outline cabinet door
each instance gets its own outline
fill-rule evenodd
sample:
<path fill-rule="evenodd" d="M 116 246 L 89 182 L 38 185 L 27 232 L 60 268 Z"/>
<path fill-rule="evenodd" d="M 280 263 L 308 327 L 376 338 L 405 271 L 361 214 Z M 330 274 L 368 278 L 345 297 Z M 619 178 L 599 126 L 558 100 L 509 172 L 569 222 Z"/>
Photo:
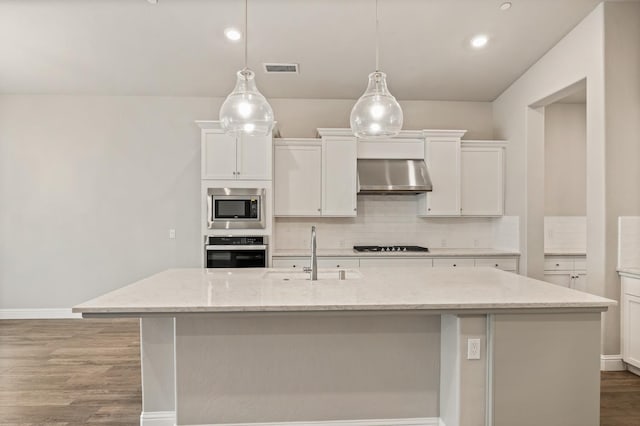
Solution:
<path fill-rule="evenodd" d="M 318 268 L 329 268 L 336 269 L 355 268 L 359 268 L 359 259 L 355 258 L 341 258 L 318 258 Z"/>
<path fill-rule="evenodd" d="M 402 266 L 411 267 L 433 267 L 433 260 L 429 258 L 379 258 L 371 257 L 369 258 L 360 258 L 360 268 L 373 267 L 398 267 Z"/>
<path fill-rule="evenodd" d="M 503 160 L 504 148 L 474 148 L 464 147 L 461 151 L 461 214 L 467 216 L 502 216 L 504 211 L 504 167 Z"/>
<path fill-rule="evenodd" d="M 249 135 L 243 135 L 238 138 L 237 166 L 236 175 L 238 179 L 245 180 L 272 180 L 272 139 L 271 135 L 267 136 Z"/>
<path fill-rule="evenodd" d="M 224 133 L 203 132 L 202 139 L 202 179 L 209 179 L 229 180 L 236 179 L 236 140 L 235 136 L 231 136 Z"/>
<path fill-rule="evenodd" d="M 435 138 L 426 140 L 425 155 L 425 159 L 434 190 L 426 194 L 426 211 L 420 213 L 429 216 L 460 216 L 460 139 L 448 138 L 437 139 Z"/>
<path fill-rule="evenodd" d="M 322 141 L 322 216 L 356 216 L 357 212 L 357 145 L 355 137 L 344 139 L 326 139 Z"/>
<path fill-rule="evenodd" d="M 585 292 L 587 292 L 587 286 L 586 273 L 574 273 L 573 275 L 573 279 L 572 286 L 571 288 Z"/>
<path fill-rule="evenodd" d="M 573 274 L 570 272 L 551 272 L 545 271 L 544 276 L 544 280 L 550 283 L 562 286 L 567 288 L 571 288 L 573 279 L 572 280 Z"/>
<path fill-rule="evenodd" d="M 437 258 L 433 260 L 433 267 L 474 267 L 475 263 L 474 259 L 464 258 Z"/>
<path fill-rule="evenodd" d="M 278 216 L 321 216 L 321 144 L 313 145 L 292 145 L 279 145 L 275 147 L 275 159 L 274 194 L 275 199 L 274 214 Z"/>
<path fill-rule="evenodd" d="M 640 297 L 628 294 L 623 294 L 622 298 L 623 322 L 623 357 L 624 361 L 636 367 L 640 368 Z"/>

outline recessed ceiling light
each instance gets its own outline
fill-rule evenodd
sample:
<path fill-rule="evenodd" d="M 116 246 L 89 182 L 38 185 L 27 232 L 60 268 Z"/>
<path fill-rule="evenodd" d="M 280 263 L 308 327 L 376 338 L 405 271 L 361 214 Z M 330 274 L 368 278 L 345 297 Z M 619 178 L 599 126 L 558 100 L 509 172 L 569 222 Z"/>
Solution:
<path fill-rule="evenodd" d="M 242 35 L 242 34 L 238 29 L 234 28 L 226 28 L 224 31 L 226 38 L 232 41 L 237 41 L 241 39 Z"/>
<path fill-rule="evenodd" d="M 476 35 L 471 39 L 470 43 L 473 48 L 478 49 L 484 48 L 487 44 L 489 40 L 488 36 L 484 35 Z"/>
<path fill-rule="evenodd" d="M 154 4 L 158 4 L 158 0 L 146 0 L 149 2 L 147 3 Z"/>
<path fill-rule="evenodd" d="M 500 5 L 500 10 L 504 11 L 508 10 L 512 7 L 512 3 L 508 1 L 504 2 Z"/>

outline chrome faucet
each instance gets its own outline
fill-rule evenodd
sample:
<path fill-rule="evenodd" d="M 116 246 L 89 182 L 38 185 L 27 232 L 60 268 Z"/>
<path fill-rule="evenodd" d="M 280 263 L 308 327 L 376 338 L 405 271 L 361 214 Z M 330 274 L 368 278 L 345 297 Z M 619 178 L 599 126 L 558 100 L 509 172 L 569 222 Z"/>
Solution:
<path fill-rule="evenodd" d="M 305 267 L 304 270 L 306 272 L 310 272 L 310 277 L 311 281 L 317 281 L 317 257 L 316 250 L 317 252 L 316 231 L 316 227 L 312 225 L 311 232 L 311 248 L 310 267 Z"/>

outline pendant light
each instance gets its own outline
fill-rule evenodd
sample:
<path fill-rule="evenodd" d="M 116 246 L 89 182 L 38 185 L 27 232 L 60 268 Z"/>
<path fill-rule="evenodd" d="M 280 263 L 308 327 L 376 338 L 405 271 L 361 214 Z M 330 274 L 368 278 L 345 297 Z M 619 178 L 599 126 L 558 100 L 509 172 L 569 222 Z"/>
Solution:
<path fill-rule="evenodd" d="M 365 138 L 388 137 L 397 135 L 402 128 L 403 120 L 403 112 L 395 97 L 388 91 L 386 80 L 386 74 L 379 71 L 379 39 L 378 0 L 376 0 L 376 71 L 370 74 L 367 88 L 365 92 L 356 103 L 351 111 L 350 120 L 351 129 L 355 136 Z"/>
<path fill-rule="evenodd" d="M 237 79 L 235 87 L 222 104 L 219 115 L 222 126 L 225 132 L 232 134 L 242 134 L 267 135 L 271 134 L 274 124 L 274 116 L 272 108 L 266 99 L 258 90 L 255 81 L 255 73 L 248 68 L 247 63 L 248 27 L 247 23 L 248 7 L 248 0 L 245 0 L 244 57 L 244 68 L 237 72 Z"/>

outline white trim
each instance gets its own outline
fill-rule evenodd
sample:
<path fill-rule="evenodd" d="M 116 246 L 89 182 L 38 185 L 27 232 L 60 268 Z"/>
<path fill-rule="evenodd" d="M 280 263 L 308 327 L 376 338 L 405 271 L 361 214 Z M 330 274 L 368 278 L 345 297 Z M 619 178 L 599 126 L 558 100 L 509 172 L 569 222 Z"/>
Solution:
<path fill-rule="evenodd" d="M 176 411 L 168 411 L 146 412 L 143 411 L 140 416 L 140 426 L 176 426 Z"/>
<path fill-rule="evenodd" d="M 72 310 L 68 308 L 45 308 L 41 309 L 0 309 L 0 320 L 9 319 L 78 319 L 83 317 L 80 313 L 72 313 Z"/>
<path fill-rule="evenodd" d="M 632 365 L 628 364 L 626 364 L 626 367 L 628 371 L 636 375 L 640 376 L 640 368 L 638 368 Z"/>
<path fill-rule="evenodd" d="M 357 420 L 329 421 L 292 422 L 279 422 L 257 423 L 244 423 L 222 424 L 213 424 L 191 425 L 194 426 L 446 426 L 444 422 L 439 418 L 435 417 L 429 418 L 417 418 L 395 419 L 379 419 Z"/>
<path fill-rule="evenodd" d="M 622 371 L 626 370 L 622 357 L 622 355 L 601 355 L 601 360 L 600 367 L 601 371 Z"/>

